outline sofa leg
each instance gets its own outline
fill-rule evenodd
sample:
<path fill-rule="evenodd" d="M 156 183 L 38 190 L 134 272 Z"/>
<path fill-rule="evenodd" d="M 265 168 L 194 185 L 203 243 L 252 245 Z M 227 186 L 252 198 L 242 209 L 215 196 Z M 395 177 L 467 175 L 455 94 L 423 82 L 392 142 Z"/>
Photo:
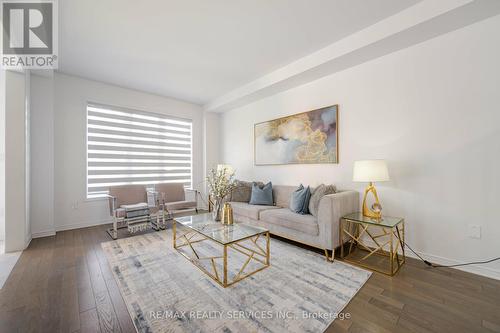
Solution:
<path fill-rule="evenodd" d="M 330 258 L 328 251 L 330 250 L 324 249 L 326 260 L 329 262 L 334 262 L 335 253 L 335 249 L 332 250 L 332 254 Z"/>

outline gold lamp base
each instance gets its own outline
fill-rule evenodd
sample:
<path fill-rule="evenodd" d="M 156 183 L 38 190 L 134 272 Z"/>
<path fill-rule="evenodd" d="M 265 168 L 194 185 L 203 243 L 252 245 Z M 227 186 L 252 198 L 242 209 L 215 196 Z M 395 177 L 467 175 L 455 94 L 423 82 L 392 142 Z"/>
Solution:
<path fill-rule="evenodd" d="M 363 216 L 376 219 L 380 219 L 382 216 L 381 211 L 381 207 L 377 193 L 375 187 L 371 181 L 365 190 L 363 200 L 363 205 L 362 212 Z M 377 208 L 377 210 L 370 209 L 367 205 L 367 196 L 370 192 L 373 194 L 375 201 L 372 207 Z"/>

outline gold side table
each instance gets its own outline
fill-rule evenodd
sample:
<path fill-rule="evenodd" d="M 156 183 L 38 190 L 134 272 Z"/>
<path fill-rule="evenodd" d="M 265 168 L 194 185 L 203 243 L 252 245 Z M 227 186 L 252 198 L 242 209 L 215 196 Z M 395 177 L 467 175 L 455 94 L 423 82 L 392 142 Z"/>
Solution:
<path fill-rule="evenodd" d="M 342 217 L 339 224 L 340 230 L 339 234 L 341 247 L 341 257 L 347 262 L 391 276 L 395 275 L 405 262 L 405 238 L 404 219 L 396 217 L 388 217 L 384 216 L 380 219 L 375 219 L 363 216 L 361 212 L 358 212 Z M 379 256 L 383 260 L 377 260 L 374 255 Z M 386 269 L 379 268 L 380 265 Z"/>

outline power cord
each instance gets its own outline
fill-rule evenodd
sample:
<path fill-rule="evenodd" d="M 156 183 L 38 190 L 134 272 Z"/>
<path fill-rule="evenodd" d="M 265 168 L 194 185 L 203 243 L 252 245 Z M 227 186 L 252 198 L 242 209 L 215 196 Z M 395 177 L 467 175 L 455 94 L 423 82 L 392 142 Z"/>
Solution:
<path fill-rule="evenodd" d="M 406 247 L 414 254 L 423 262 L 428 266 L 434 268 L 450 268 L 463 266 L 479 264 L 483 264 L 490 263 L 495 261 L 500 260 L 500 257 L 495 258 L 488 260 L 463 263 L 450 265 L 437 265 L 432 263 L 425 259 L 413 250 L 408 244 L 408 243 L 404 242 L 397 236 L 396 236 L 401 242 Z"/>

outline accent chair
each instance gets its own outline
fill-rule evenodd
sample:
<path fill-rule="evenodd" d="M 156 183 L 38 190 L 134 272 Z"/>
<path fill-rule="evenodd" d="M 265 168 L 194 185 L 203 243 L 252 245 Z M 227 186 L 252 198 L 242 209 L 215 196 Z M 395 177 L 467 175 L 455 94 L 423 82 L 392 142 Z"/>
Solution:
<path fill-rule="evenodd" d="M 152 215 L 158 212 L 158 208 L 154 206 L 148 206 L 147 193 L 146 187 L 143 185 L 122 185 L 120 186 L 111 186 L 109 189 L 109 193 L 108 197 L 110 214 L 113 218 L 113 227 L 107 230 L 108 234 L 114 239 L 116 239 L 118 235 L 118 229 L 124 228 L 128 228 L 129 232 L 134 232 L 144 230 L 152 226 L 154 227 L 157 226 L 159 221 L 157 221 L 155 226 Z M 157 213 L 157 219 L 159 218 Z"/>
<path fill-rule="evenodd" d="M 157 198 L 157 205 L 162 212 L 164 217 L 165 216 L 169 219 L 173 218 L 174 213 L 181 211 L 194 210 L 198 214 L 197 204 L 198 192 L 195 190 L 185 189 L 183 184 L 179 183 L 163 183 L 155 185 L 155 190 Z M 186 192 L 194 192 L 194 200 L 186 200 Z"/>

